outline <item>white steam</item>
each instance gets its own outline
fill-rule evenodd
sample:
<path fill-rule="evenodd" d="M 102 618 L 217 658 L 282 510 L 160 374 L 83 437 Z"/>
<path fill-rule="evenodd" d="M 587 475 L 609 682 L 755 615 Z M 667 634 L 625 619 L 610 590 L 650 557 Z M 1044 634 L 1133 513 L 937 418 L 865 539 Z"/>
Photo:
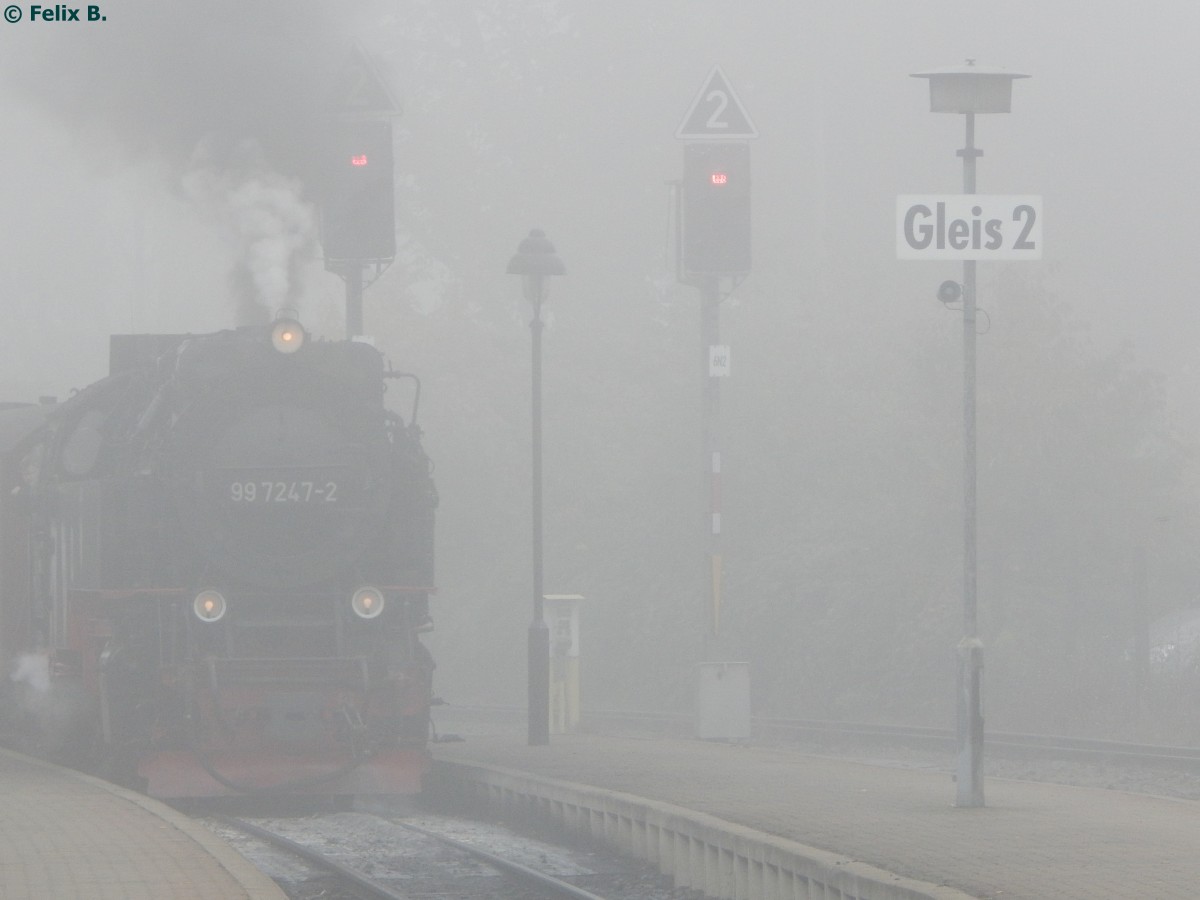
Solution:
<path fill-rule="evenodd" d="M 48 656 L 44 653 L 27 653 L 17 656 L 9 679 L 19 684 L 26 684 L 37 692 L 44 694 L 49 690 L 50 685 Z"/>
<path fill-rule="evenodd" d="M 267 169 L 256 147 L 248 144 L 238 147 L 232 162 L 222 165 L 207 146 L 202 146 L 193 159 L 193 166 L 182 179 L 184 192 L 200 209 L 213 218 L 231 235 L 235 243 L 236 267 L 233 278 L 238 294 L 238 324 L 267 321 L 283 308 L 299 308 L 304 292 L 303 276 L 315 254 L 317 235 L 317 216 L 312 206 L 302 198 L 300 182 Z"/>

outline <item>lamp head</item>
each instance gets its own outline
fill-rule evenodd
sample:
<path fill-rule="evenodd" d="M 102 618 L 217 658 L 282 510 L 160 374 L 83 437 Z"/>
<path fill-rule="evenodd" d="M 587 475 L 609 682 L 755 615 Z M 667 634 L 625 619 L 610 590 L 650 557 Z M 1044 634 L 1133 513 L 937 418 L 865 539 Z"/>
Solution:
<path fill-rule="evenodd" d="M 516 253 L 511 259 L 506 270 L 507 274 L 520 275 L 523 279 L 526 296 L 531 302 L 543 300 L 544 280 L 548 275 L 566 275 L 565 267 L 557 255 L 554 246 L 548 239 L 543 230 L 535 228 L 530 231 L 528 236 L 521 241 Z"/>
<path fill-rule="evenodd" d="M 301 350 L 308 336 L 302 326 L 294 320 L 288 319 L 276 320 L 272 327 L 271 334 L 272 347 L 282 354 L 291 354 Z"/>
<path fill-rule="evenodd" d="M 914 74 L 910 77 L 929 79 L 931 112 L 968 113 L 1006 113 L 1011 111 L 1012 82 L 1017 79 L 1031 77 L 1025 74 L 1009 72 L 1001 68 L 976 66 L 974 60 L 968 59 L 965 65 L 945 68 Z"/>

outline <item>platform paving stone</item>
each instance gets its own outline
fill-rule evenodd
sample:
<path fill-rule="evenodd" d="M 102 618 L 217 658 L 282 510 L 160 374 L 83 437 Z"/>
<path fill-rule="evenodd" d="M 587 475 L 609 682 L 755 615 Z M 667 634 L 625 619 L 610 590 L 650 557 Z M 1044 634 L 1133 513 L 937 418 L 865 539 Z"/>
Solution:
<path fill-rule="evenodd" d="M 954 808 L 955 788 L 948 774 L 843 761 L 786 750 L 697 741 L 554 735 L 549 746 L 530 746 L 519 736 L 468 736 L 466 743 L 437 745 L 435 757 L 494 766 L 620 791 L 684 807 L 857 860 L 909 878 L 954 887 L 976 897 L 998 900 L 1106 900 L 1200 898 L 1200 803 L 1124 792 L 987 778 L 984 808 Z"/>
<path fill-rule="evenodd" d="M 113 787 L 99 780 L 0 750 L 0 899 L 14 900 L 286 900 L 279 887 L 212 832 L 173 809 L 137 793 Z"/>

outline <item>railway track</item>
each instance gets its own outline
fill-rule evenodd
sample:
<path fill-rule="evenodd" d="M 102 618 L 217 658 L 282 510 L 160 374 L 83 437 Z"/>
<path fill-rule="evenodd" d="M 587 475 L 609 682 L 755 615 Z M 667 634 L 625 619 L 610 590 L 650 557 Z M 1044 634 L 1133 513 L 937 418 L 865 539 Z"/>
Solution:
<path fill-rule="evenodd" d="M 554 847 L 472 823 L 423 819 L 420 826 L 400 816 L 341 813 L 333 815 L 252 822 L 223 816 L 209 816 L 210 825 L 279 883 L 292 900 L 418 900 L 447 897 L 510 900 L 532 897 L 577 900 L 629 900 L 649 898 L 668 900 L 677 896 L 656 873 L 629 874 L 631 864 L 602 861 L 594 868 L 577 865 L 568 851 L 559 852 Z M 298 865 L 263 851 L 264 844 L 304 862 Z M 598 894 L 566 879 L 603 884 Z M 458 831 L 472 834 L 471 843 L 452 836 Z"/>
<path fill-rule="evenodd" d="M 278 833 L 241 819 L 221 816 L 215 818 L 218 822 L 296 856 L 318 869 L 330 873 L 342 886 L 348 886 L 347 895 L 369 900 L 411 900 L 410 896 L 395 891 L 356 869 L 342 864 L 328 855 L 284 836 Z"/>
<path fill-rule="evenodd" d="M 985 734 L 985 750 L 990 755 L 1015 759 L 1057 760 L 1087 763 L 1126 764 L 1171 771 L 1200 773 L 1200 748 L 1115 741 L 1052 735 L 990 731 Z M 754 740 L 815 743 L 830 746 L 850 744 L 872 746 L 901 745 L 918 749 L 953 753 L 956 745 L 956 733 L 952 729 L 754 716 L 751 721 Z M 623 730 L 660 736 L 690 737 L 694 732 L 694 720 L 690 715 L 655 712 L 607 711 L 587 712 L 584 724 L 595 731 Z M 456 712 L 485 721 L 519 721 L 525 712 L 514 708 L 454 708 Z"/>
<path fill-rule="evenodd" d="M 1009 732 L 988 732 L 985 736 L 985 750 L 1001 755 L 1023 758 L 1035 757 L 1090 762 L 1127 763 L 1186 771 L 1200 769 L 1200 748 L 1154 745 L 1050 735 Z M 857 738 L 879 743 L 894 742 L 953 752 L 956 744 L 955 732 L 947 729 L 825 722 L 812 720 L 793 720 L 760 718 L 755 720 L 756 731 L 764 738 L 775 739 L 830 737 L 836 739 Z"/>
<path fill-rule="evenodd" d="M 479 860 L 531 887 L 551 897 L 561 897 L 573 900 L 607 900 L 601 896 L 521 864 L 469 845 L 446 836 L 405 822 L 403 827 L 454 848 Z"/>

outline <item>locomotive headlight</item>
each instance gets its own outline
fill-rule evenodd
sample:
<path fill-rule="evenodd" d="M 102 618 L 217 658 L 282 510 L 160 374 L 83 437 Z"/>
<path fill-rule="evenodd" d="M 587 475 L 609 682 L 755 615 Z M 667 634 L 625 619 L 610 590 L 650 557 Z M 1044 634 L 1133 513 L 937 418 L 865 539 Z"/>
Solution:
<path fill-rule="evenodd" d="M 221 593 L 215 590 L 209 589 L 200 592 L 194 599 L 193 608 L 195 615 L 202 621 L 206 623 L 214 623 L 223 618 L 227 611 L 227 601 Z"/>
<path fill-rule="evenodd" d="M 307 334 L 299 322 L 291 318 L 283 317 L 276 320 L 271 331 L 271 339 L 273 347 L 279 352 L 285 354 L 289 354 L 299 351 L 306 341 Z"/>
<path fill-rule="evenodd" d="M 385 603 L 384 597 L 380 591 L 372 587 L 363 587 L 356 591 L 351 600 L 351 606 L 355 614 L 363 619 L 373 619 L 382 613 Z"/>

